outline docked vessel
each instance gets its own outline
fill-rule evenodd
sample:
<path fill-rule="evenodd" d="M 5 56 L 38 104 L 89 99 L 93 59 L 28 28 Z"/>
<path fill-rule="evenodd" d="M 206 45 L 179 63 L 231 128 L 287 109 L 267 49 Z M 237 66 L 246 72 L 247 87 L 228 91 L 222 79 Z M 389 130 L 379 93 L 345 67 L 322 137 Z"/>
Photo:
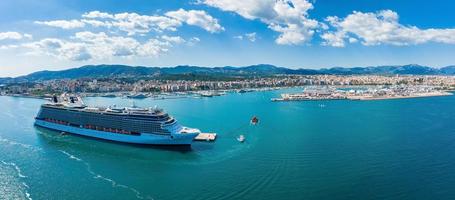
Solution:
<path fill-rule="evenodd" d="M 51 102 L 43 104 L 35 119 L 35 125 L 46 128 L 63 132 L 103 139 L 120 142 L 140 144 L 165 145 L 191 145 L 192 141 L 200 132 L 200 130 L 182 126 L 172 117 L 161 109 L 153 108 L 140 108 L 134 107 L 128 108 L 123 108 L 111 107 L 107 108 L 86 106 L 80 97 L 65 95 L 58 97 L 54 96 Z"/>

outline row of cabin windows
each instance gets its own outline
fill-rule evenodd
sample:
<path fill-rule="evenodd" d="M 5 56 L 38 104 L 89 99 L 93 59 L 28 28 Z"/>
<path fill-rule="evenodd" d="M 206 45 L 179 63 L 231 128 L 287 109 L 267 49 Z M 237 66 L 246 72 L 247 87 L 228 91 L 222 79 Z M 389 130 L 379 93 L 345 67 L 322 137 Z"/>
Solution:
<path fill-rule="evenodd" d="M 161 129 L 161 127 L 157 126 L 152 126 L 145 124 L 138 125 L 130 124 L 131 125 L 127 125 L 127 127 L 133 129 L 133 130 L 137 130 L 141 132 L 161 133 L 168 133 L 168 131 L 166 130 Z M 56 120 L 52 118 L 45 118 L 53 122 L 60 124 L 68 125 L 79 126 L 78 124 L 85 124 L 83 123 L 71 122 L 60 120 Z M 95 120 L 97 121 L 91 121 L 92 126 L 102 127 L 106 127 L 101 124 L 110 124 L 111 127 L 116 127 L 112 125 L 114 124 L 112 123 L 103 123 L 99 120 Z M 112 128 L 114 129 L 113 132 L 124 132 L 122 128 Z M 118 127 L 122 127 L 120 124 Z M 111 132 L 110 128 L 109 130 L 108 128 L 109 132 Z M 98 121 L 98 123 L 95 122 Z M 103 128 L 102 128 L 103 130 L 105 129 Z"/>
<path fill-rule="evenodd" d="M 65 121 L 48 118 L 44 118 L 44 120 L 48 122 L 55 123 L 63 125 L 68 125 L 76 127 L 82 127 L 88 129 L 90 129 L 100 131 L 109 132 L 121 134 L 132 135 L 140 135 L 140 133 L 138 132 L 123 130 L 124 129 L 108 128 L 94 125 L 90 125 L 88 124 L 83 126 L 75 124 L 70 123 Z"/>

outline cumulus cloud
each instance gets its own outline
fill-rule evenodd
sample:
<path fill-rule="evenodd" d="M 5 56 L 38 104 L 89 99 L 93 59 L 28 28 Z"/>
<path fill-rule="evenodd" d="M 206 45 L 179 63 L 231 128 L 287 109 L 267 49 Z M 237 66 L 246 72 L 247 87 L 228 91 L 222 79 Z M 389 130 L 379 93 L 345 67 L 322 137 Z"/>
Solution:
<path fill-rule="evenodd" d="M 256 32 L 251 32 L 253 33 L 246 33 L 242 35 L 238 35 L 233 37 L 240 40 L 241 40 L 245 39 L 244 38 L 252 42 L 255 42 L 257 38 L 256 37 Z"/>
<path fill-rule="evenodd" d="M 77 20 L 57 20 L 53 21 L 35 21 L 35 23 L 41 25 L 45 25 L 53 27 L 56 27 L 64 29 L 68 29 L 83 28 L 85 25 L 85 23 L 81 21 Z"/>
<path fill-rule="evenodd" d="M 178 28 L 184 24 L 200 27 L 212 33 L 223 31 L 224 29 L 217 20 L 204 11 L 178 9 L 180 10 L 168 12 L 162 15 L 142 15 L 135 13 L 118 13 L 114 14 L 97 11 L 88 12 L 83 14 L 80 19 L 47 21 L 36 21 L 37 24 L 67 29 L 87 28 L 88 27 L 106 28 L 109 31 L 103 32 L 80 31 L 68 38 L 46 38 L 31 42 L 24 43 L 14 48 L 24 48 L 30 54 L 34 54 L 47 55 L 62 59 L 78 61 L 91 60 L 103 60 L 118 57 L 128 58 L 135 57 L 155 57 L 167 52 L 176 45 L 184 44 L 190 46 L 194 45 L 200 41 L 198 37 L 193 37 L 186 40 L 179 36 L 168 36 L 166 31 L 175 32 Z M 7 38 L 19 38 L 18 34 L 8 34 Z M 151 37 L 146 34 L 152 31 L 156 33 Z M 10 49 L 14 47 L 9 46 L 2 46 L 2 49 Z M 23 38 L 28 35 L 22 35 Z"/>
<path fill-rule="evenodd" d="M 165 41 L 171 42 L 176 44 L 180 44 L 186 42 L 184 39 L 179 36 L 170 36 L 165 35 L 161 36 L 161 40 L 162 39 Z"/>
<path fill-rule="evenodd" d="M 145 34 L 151 31 L 161 32 L 166 31 L 176 31 L 178 27 L 182 26 L 183 23 L 194 26 L 200 27 L 212 33 L 223 31 L 225 29 L 217 22 L 219 21 L 204 11 L 198 10 L 188 10 L 180 9 L 178 10 L 165 13 L 165 15 L 143 15 L 136 13 L 127 13 L 129 12 L 113 14 L 97 11 L 93 11 L 82 14 L 81 19 L 65 20 L 43 21 L 35 21 L 36 24 L 44 25 L 66 29 L 70 29 L 81 28 L 87 25 L 97 27 L 114 28 L 127 33 L 130 36 L 137 34 Z"/>
<path fill-rule="evenodd" d="M 268 28 L 279 33 L 281 33 L 275 41 L 277 44 L 290 45 L 296 45 L 311 41 L 316 29 L 322 26 L 318 21 L 309 18 L 308 10 L 313 9 L 313 5 L 307 0 L 244 0 L 240 1 L 234 0 L 200 0 L 199 3 L 218 8 L 224 11 L 234 12 L 247 19 L 254 20 L 259 20 L 268 25 Z"/>
<path fill-rule="evenodd" d="M 337 47 L 344 47 L 347 40 L 351 43 L 359 41 L 364 45 L 368 46 L 385 44 L 402 46 L 403 45 L 413 45 L 432 42 L 451 44 L 455 44 L 455 29 L 421 29 L 415 26 L 408 26 L 399 23 L 399 17 L 396 12 L 389 10 L 384 10 L 374 13 L 370 12 L 366 13 L 353 11 L 353 13 L 344 18 L 341 18 L 334 16 L 327 17 L 326 20 L 332 28 L 320 36 L 325 40 L 322 44 Z"/>
<path fill-rule="evenodd" d="M 53 56 L 62 59 L 77 61 L 81 61 L 95 59 L 110 59 L 114 57 L 155 57 L 166 52 L 175 45 L 180 44 L 185 42 L 185 40 L 177 36 L 162 36 L 158 38 L 152 38 L 142 43 L 131 37 L 111 36 L 103 32 L 96 33 L 86 31 L 77 33 L 69 40 L 65 40 L 54 38 L 46 38 L 38 41 L 27 43 L 22 46 L 31 50 L 32 53 L 37 54 L 43 54 Z"/>
<path fill-rule="evenodd" d="M 84 18 L 109 18 L 114 19 L 114 15 L 108 13 L 97 11 L 92 11 L 87 13 L 86 13 L 81 16 Z"/>
<path fill-rule="evenodd" d="M 170 31 L 176 31 L 178 27 L 182 25 L 182 23 L 175 19 L 163 16 L 158 16 L 140 15 L 136 13 L 121 13 L 112 15 L 107 13 L 99 13 L 95 16 L 98 16 L 98 21 L 95 21 L 101 26 L 105 26 L 109 28 L 113 27 L 125 32 L 129 35 L 134 35 L 138 33 L 147 33 L 153 30 L 159 32 L 167 30 Z M 92 16 L 93 11 L 89 13 L 84 16 Z"/>
<path fill-rule="evenodd" d="M 0 32 L 0 40 L 15 40 L 28 39 L 32 39 L 32 35 L 28 34 L 23 34 L 18 32 L 14 32 L 8 31 L 10 32 Z"/>
<path fill-rule="evenodd" d="M 185 22 L 187 24 L 197 26 L 202 28 L 211 33 L 220 32 L 224 30 L 224 29 L 218 22 L 218 20 L 209 15 L 204 11 L 200 10 L 191 10 L 187 11 L 183 9 L 178 9 L 180 10 L 167 12 L 165 15 L 172 18 L 176 19 L 181 22 Z"/>
<path fill-rule="evenodd" d="M 31 49 L 31 54 L 37 54 L 41 53 L 47 55 L 54 56 L 60 59 L 74 60 L 77 61 L 88 60 L 92 58 L 92 57 L 83 43 L 72 42 L 68 42 L 60 39 L 54 38 L 47 38 L 38 41 L 24 44 L 21 46 Z"/>

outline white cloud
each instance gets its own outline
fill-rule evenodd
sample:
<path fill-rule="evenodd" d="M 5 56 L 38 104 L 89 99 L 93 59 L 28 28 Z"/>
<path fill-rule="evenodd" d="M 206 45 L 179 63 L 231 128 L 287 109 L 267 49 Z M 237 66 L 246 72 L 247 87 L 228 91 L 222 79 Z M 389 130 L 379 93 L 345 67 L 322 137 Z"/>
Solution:
<path fill-rule="evenodd" d="M 53 27 L 56 27 L 64 29 L 70 29 L 83 28 L 85 25 L 85 23 L 81 21 L 77 20 L 56 20 L 52 21 L 35 21 L 35 23 L 41 25 L 45 25 Z"/>
<path fill-rule="evenodd" d="M 249 33 L 245 34 L 246 38 L 252 42 L 255 42 L 256 40 L 256 32 L 251 32 L 253 33 Z"/>
<path fill-rule="evenodd" d="M 32 35 L 28 34 L 22 34 L 18 32 L 13 32 L 9 31 L 11 32 L 0 32 L 0 40 L 15 40 L 28 39 L 32 39 Z"/>
<path fill-rule="evenodd" d="M 91 12 L 83 14 L 82 17 L 85 18 L 113 18 L 115 17 L 111 14 L 103 12 L 97 11 L 91 11 Z"/>
<path fill-rule="evenodd" d="M 0 50 L 7 50 L 14 49 L 19 47 L 19 45 L 0 45 Z"/>
<path fill-rule="evenodd" d="M 171 42 L 176 44 L 180 44 L 186 42 L 184 39 L 179 36 L 170 36 L 165 35 L 161 36 L 161 40 L 162 39 L 165 41 Z"/>
<path fill-rule="evenodd" d="M 156 16 L 140 15 L 136 13 L 118 13 L 120 14 L 115 14 L 112 21 L 108 21 L 112 26 L 128 33 L 128 35 L 134 35 L 137 33 L 147 33 L 153 30 L 159 32 L 166 30 L 172 31 L 176 31 L 177 27 L 181 26 L 181 22 L 175 19 L 163 16 Z"/>
<path fill-rule="evenodd" d="M 134 49 L 141 44 L 133 38 L 114 36 L 112 37 L 103 32 L 98 33 L 86 32 L 77 32 L 74 38 L 84 43 L 89 50 L 93 57 L 98 58 L 108 58 L 113 56 L 117 56 L 121 57 L 134 55 Z"/>
<path fill-rule="evenodd" d="M 345 34 L 342 32 L 328 32 L 321 35 L 321 38 L 324 39 L 323 45 L 337 47 L 344 47 L 345 45 Z M 354 37 L 353 39 L 355 39 Z"/>
<path fill-rule="evenodd" d="M 256 36 L 256 32 L 251 32 L 253 33 L 246 33 L 242 35 L 238 35 L 233 37 L 236 39 L 243 40 L 245 38 L 252 42 L 255 42 L 257 38 Z"/>
<path fill-rule="evenodd" d="M 343 19 L 331 16 L 326 18 L 326 21 L 331 25 L 334 30 L 326 31 L 321 37 L 326 41 L 322 44 L 338 47 L 344 47 L 346 40 L 352 43 L 359 41 L 364 45 L 368 46 L 385 44 L 402 46 L 403 45 L 415 45 L 430 42 L 434 42 L 450 44 L 455 44 L 455 29 L 420 29 L 415 26 L 410 26 L 399 24 L 399 17 L 396 12 L 389 10 L 384 10 L 374 13 L 364 13 L 355 11 Z"/>
<path fill-rule="evenodd" d="M 180 10 L 167 12 L 165 15 L 172 18 L 176 19 L 182 22 L 184 22 L 190 25 L 198 26 L 204 29 L 209 32 L 214 33 L 223 31 L 224 29 L 218 22 L 218 20 L 209 15 L 204 11 L 200 10 L 189 10 L 187 11 L 183 9 L 178 9 Z"/>
<path fill-rule="evenodd" d="M 92 58 L 92 57 L 87 50 L 83 43 L 69 42 L 60 39 L 54 38 L 47 38 L 39 41 L 28 43 L 23 45 L 23 47 L 31 49 L 31 54 L 37 54 L 41 53 L 47 55 L 54 56 L 60 59 L 65 59 L 79 61 L 88 60 Z"/>
<path fill-rule="evenodd" d="M 101 32 L 81 31 L 68 38 L 46 38 L 31 42 L 21 44 L 16 47 L 10 46 L 1 46 L 1 49 L 5 49 L 20 48 L 30 54 L 49 55 L 59 59 L 79 61 L 88 60 L 104 60 L 116 57 L 130 58 L 137 57 L 154 57 L 167 52 L 175 45 L 184 44 L 190 46 L 194 45 L 201 40 L 195 37 L 186 40 L 179 36 L 170 36 L 165 34 L 165 31 L 175 31 L 184 24 L 200 27 L 210 32 L 217 32 L 223 30 L 217 19 L 213 18 L 204 11 L 188 10 L 180 9 L 174 12 L 168 12 L 163 15 L 142 15 L 135 13 L 121 13 L 113 14 L 96 11 L 89 12 L 82 15 L 81 19 L 65 20 L 43 21 L 36 21 L 35 24 L 57 27 L 64 29 L 83 28 L 88 30 L 88 26 L 108 29 L 106 32 Z M 31 35 L 24 34 L 20 36 L 16 34 L 8 34 L 8 38 L 31 37 Z M 147 34 L 154 30 L 157 34 L 151 38 Z"/>
<path fill-rule="evenodd" d="M 110 28 L 112 27 L 112 23 L 104 21 L 95 20 L 91 19 L 83 19 L 80 21 L 86 24 L 90 25 L 94 27 L 105 27 Z"/>
<path fill-rule="evenodd" d="M 95 59 L 103 60 L 104 59 L 110 59 L 116 57 L 155 57 L 166 52 L 175 45 L 186 42 L 183 38 L 176 36 L 163 36 L 159 38 L 152 38 L 142 43 L 131 37 L 110 36 L 103 32 L 96 33 L 84 31 L 86 32 L 77 32 L 70 40 L 65 40 L 53 38 L 47 38 L 35 42 L 27 43 L 21 46 L 30 50 L 34 54 L 43 54 L 53 56 L 61 59 L 68 60 L 81 61 Z"/>
<path fill-rule="evenodd" d="M 253 20 L 257 19 L 267 24 L 270 29 L 280 33 L 276 41 L 277 44 L 290 45 L 298 45 L 310 41 L 316 29 L 322 26 L 320 23 L 313 19 L 309 19 L 308 12 L 309 10 L 313 9 L 313 5 L 307 0 L 244 0 L 240 1 L 236 0 L 200 0 L 199 3 L 203 3 L 210 6 L 218 8 L 224 11 L 230 11 L 238 14 L 247 19 Z"/>
<path fill-rule="evenodd" d="M 200 40 L 198 37 L 193 37 L 189 39 L 189 40 L 186 44 L 189 46 L 193 46 L 201 41 Z"/>
<path fill-rule="evenodd" d="M 139 46 L 138 47 L 136 51 L 139 56 L 146 56 L 144 57 L 156 56 L 166 52 L 170 49 L 167 49 L 172 46 L 171 43 L 167 42 L 164 42 L 157 39 L 150 39 L 145 43 Z"/>
<path fill-rule="evenodd" d="M 137 13 L 127 13 L 129 12 L 113 14 L 97 11 L 93 11 L 82 14 L 81 19 L 65 20 L 43 21 L 35 21 L 36 24 L 44 25 L 66 29 L 82 28 L 87 25 L 95 27 L 103 27 L 111 29 L 117 29 L 126 33 L 130 36 L 138 34 L 142 35 L 151 32 L 152 30 L 157 32 L 170 31 L 177 31 L 178 26 L 179 28 L 184 23 L 194 26 L 200 27 L 212 33 L 223 31 L 224 29 L 218 22 L 218 20 L 209 15 L 205 11 L 197 10 L 190 10 L 178 9 L 180 10 L 167 12 L 165 15 L 141 15 Z"/>

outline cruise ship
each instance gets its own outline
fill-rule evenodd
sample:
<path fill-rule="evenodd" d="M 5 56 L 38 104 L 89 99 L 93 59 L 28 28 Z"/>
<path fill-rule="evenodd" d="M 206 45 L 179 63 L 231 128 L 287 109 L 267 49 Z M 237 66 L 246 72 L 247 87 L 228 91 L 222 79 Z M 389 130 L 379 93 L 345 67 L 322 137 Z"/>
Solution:
<path fill-rule="evenodd" d="M 35 125 L 46 128 L 62 132 L 103 139 L 113 141 L 138 144 L 163 145 L 191 145 L 194 139 L 200 132 L 200 130 L 182 126 L 172 117 L 161 109 L 153 108 L 142 108 L 132 107 L 118 108 L 114 106 L 105 108 L 101 107 L 90 107 L 85 105 L 80 97 L 67 95 L 63 95 L 59 97 L 54 96 L 51 101 L 42 105 L 35 119 Z"/>

